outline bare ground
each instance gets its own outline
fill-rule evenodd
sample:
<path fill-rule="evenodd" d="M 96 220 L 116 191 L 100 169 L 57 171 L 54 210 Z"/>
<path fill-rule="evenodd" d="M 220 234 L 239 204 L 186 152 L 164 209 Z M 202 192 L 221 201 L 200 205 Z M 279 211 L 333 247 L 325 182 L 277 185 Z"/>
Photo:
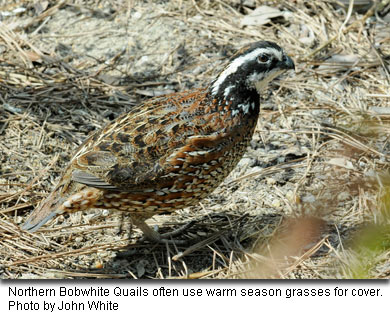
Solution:
<path fill-rule="evenodd" d="M 374 2 L 365 7 L 348 8 L 335 1 L 86 1 L 70 0 L 54 2 L 0 1 L 0 269 L 2 278 L 345 278 L 388 278 L 390 274 L 389 183 L 389 144 L 387 138 L 390 114 L 390 1 Z M 233 52 L 246 44 L 261 39 L 276 41 L 293 57 L 297 67 L 295 74 L 290 74 L 273 83 L 262 97 L 262 113 L 254 138 L 246 155 L 221 186 L 198 206 L 152 218 L 149 224 L 158 226 L 160 232 L 167 232 L 191 221 L 195 224 L 180 237 L 189 241 L 187 246 L 157 245 L 142 242 L 139 230 L 132 227 L 127 215 L 97 210 L 59 217 L 34 235 L 24 232 L 19 227 L 34 208 L 50 192 L 75 149 L 88 135 L 143 99 L 169 92 L 204 86 L 213 79 Z M 254 18 L 255 8 L 265 4 L 274 9 L 268 16 Z"/>

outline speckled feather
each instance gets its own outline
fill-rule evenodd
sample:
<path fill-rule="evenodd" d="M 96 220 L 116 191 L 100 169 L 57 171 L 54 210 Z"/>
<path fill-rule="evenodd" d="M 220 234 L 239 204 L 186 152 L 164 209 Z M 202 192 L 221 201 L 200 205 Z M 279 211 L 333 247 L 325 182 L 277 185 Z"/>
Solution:
<path fill-rule="evenodd" d="M 26 230 L 34 231 L 54 216 L 61 213 L 88 209 L 94 207 L 126 211 L 141 219 L 146 219 L 160 212 L 171 212 L 177 209 L 195 204 L 216 188 L 236 165 L 241 158 L 253 134 L 259 114 L 259 95 L 254 86 L 248 87 L 246 79 L 250 74 L 241 74 L 227 68 L 227 72 L 221 74 L 226 80 L 218 82 L 219 77 L 206 88 L 171 94 L 154 98 L 142 103 L 120 116 L 101 130 L 91 135 L 77 150 L 56 187 L 44 202 L 32 213 L 24 226 Z M 232 60 L 244 70 L 249 66 L 239 64 L 235 58 L 258 47 L 267 47 L 272 44 L 274 50 L 276 44 L 268 42 L 259 42 L 235 55 Z M 289 65 L 281 67 L 285 69 L 291 68 L 292 61 L 287 57 Z M 242 63 L 251 63 L 256 66 L 252 60 L 246 61 L 244 56 Z"/>

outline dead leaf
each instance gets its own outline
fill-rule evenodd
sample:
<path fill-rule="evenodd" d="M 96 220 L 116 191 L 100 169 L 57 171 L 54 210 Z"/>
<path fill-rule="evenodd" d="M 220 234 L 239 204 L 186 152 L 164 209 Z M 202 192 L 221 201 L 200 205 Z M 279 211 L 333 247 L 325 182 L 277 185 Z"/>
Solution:
<path fill-rule="evenodd" d="M 339 54 L 335 54 L 326 60 L 325 63 L 319 66 L 318 69 L 321 70 L 327 69 L 328 70 L 339 70 L 348 69 L 355 65 L 359 62 L 359 57 L 360 56 L 351 54 L 349 55 Z"/>
<path fill-rule="evenodd" d="M 257 8 L 252 12 L 244 17 L 241 21 L 241 26 L 258 25 L 263 25 L 268 23 L 274 18 L 279 17 L 283 17 L 284 13 L 278 9 L 267 6 L 261 6 Z"/>
<path fill-rule="evenodd" d="M 342 167 L 348 169 L 354 169 L 352 162 L 343 157 L 338 157 L 340 158 L 333 158 L 328 161 L 328 164 L 337 166 Z"/>
<path fill-rule="evenodd" d="M 25 55 L 29 60 L 33 62 L 42 61 L 42 59 L 40 55 L 35 52 L 31 51 L 24 51 Z"/>

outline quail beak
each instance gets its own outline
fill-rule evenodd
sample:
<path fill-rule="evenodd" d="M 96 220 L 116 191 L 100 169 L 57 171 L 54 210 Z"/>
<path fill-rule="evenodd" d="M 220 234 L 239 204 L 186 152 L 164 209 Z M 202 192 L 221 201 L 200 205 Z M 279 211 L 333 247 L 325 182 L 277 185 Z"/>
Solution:
<path fill-rule="evenodd" d="M 290 69 L 295 70 L 295 65 L 292 59 L 287 55 L 285 55 L 282 61 L 279 62 L 279 65 L 281 69 L 290 70 Z"/>

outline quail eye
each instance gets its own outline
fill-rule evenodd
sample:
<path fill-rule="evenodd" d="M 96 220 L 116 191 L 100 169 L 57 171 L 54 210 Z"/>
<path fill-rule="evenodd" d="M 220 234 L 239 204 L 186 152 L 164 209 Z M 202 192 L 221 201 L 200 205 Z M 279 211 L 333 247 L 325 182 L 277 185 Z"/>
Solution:
<path fill-rule="evenodd" d="M 270 56 L 265 54 L 263 54 L 257 57 L 258 62 L 262 63 L 266 63 L 270 60 Z"/>

